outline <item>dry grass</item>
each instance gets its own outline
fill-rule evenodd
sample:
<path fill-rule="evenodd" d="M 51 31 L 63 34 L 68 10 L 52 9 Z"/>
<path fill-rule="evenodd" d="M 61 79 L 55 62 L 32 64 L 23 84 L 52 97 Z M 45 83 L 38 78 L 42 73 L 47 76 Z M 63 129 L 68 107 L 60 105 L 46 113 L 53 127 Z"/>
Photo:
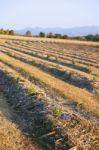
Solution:
<path fill-rule="evenodd" d="M 28 74 L 29 76 L 34 77 L 38 80 L 46 84 L 47 85 L 48 85 L 54 89 L 60 92 L 66 96 L 66 98 L 71 99 L 69 100 L 75 101 L 79 103 L 82 103 L 87 110 L 97 114 L 99 113 L 99 105 L 98 101 L 94 98 L 92 94 L 88 92 L 84 89 L 81 89 L 69 84 L 55 78 L 48 74 L 43 72 L 35 67 L 32 66 L 15 59 L 8 56 L 0 52 L 0 59 L 6 62 L 11 65 L 17 69 L 24 70 L 24 72 Z"/>
<path fill-rule="evenodd" d="M 56 65 L 56 63 L 47 61 L 48 60 L 43 60 L 39 58 L 31 56 L 27 54 L 20 52 L 22 51 L 21 49 L 19 53 L 19 51 L 13 51 L 13 50 L 9 48 L 5 48 L 3 49 L 2 47 L 3 51 L 4 51 L 11 54 L 12 56 L 15 55 L 21 56 L 21 58 L 24 58 L 35 61 L 45 63 L 49 66 L 49 65 L 56 66 Z M 58 67 L 64 70 L 67 70 L 71 71 L 75 73 L 77 73 L 91 80 L 93 79 L 93 76 L 91 74 L 84 72 L 83 72 L 79 70 L 75 69 L 65 66 L 64 66 L 60 64 L 58 66 L 57 64 Z M 88 71 L 90 69 L 88 66 Z M 94 70 L 96 70 L 95 68 Z"/>
<path fill-rule="evenodd" d="M 27 150 L 38 149 L 35 145 L 41 146 L 37 139 L 36 144 L 27 137 L 31 137 L 33 133 L 33 140 L 36 134 L 31 130 L 32 126 L 38 135 L 40 142 L 46 146 L 50 149 L 63 149 L 65 143 L 66 145 L 66 149 L 75 146 L 74 148 L 79 149 L 86 149 L 88 150 L 93 149 L 97 150 L 99 146 L 98 141 L 99 132 L 98 123 L 99 105 L 98 98 L 99 100 L 98 87 L 99 76 L 98 59 L 98 47 L 99 43 L 67 40 L 61 40 L 41 38 L 32 38 L 13 36 L 0 36 L 0 56 L 1 82 L 0 88 L 3 89 L 8 97 L 8 101 L 4 100 L 2 106 L 0 102 L 0 110 L 4 115 L 1 117 L 0 115 L 0 150 L 24 149 Z M 16 115 L 16 119 L 20 118 L 22 121 L 22 132 L 20 131 L 21 127 L 21 122 L 17 124 L 20 125 L 20 129 L 9 119 L 9 115 Z M 9 103 L 9 109 L 6 108 L 3 113 L 3 106 Z M 24 134 L 23 127 L 26 127 L 27 133 L 26 132 L 27 138 Z M 49 137 L 55 140 L 51 146 Z M 67 79 L 63 81 L 59 76 L 66 78 Z M 24 118 L 29 123 L 24 124 Z M 51 124 L 51 128 L 49 131 L 48 129 Z M 46 119 L 51 120 L 48 123 Z M 13 113 L 12 108 L 14 108 L 14 112 Z M 76 84 L 73 82 L 79 82 Z M 78 86 L 80 82 L 81 86 Z M 9 88 L 9 91 L 5 90 Z M 54 148 L 51 147 L 53 144 Z M 56 73 L 58 76 L 55 76 Z M 41 116 L 44 115 L 44 118 Z M 35 129 L 36 126 L 37 132 Z"/>
<path fill-rule="evenodd" d="M 52 42 L 66 43 L 72 44 L 72 43 L 76 44 L 80 44 L 81 45 L 82 44 L 95 46 L 99 46 L 99 42 L 92 42 L 88 41 L 90 42 L 84 41 L 72 40 L 70 40 L 66 39 L 68 40 L 64 39 L 66 40 L 62 39 L 56 39 L 52 38 L 54 39 L 46 38 L 41 38 L 27 37 L 22 37 L 24 36 L 20 37 L 22 36 L 18 36 L 4 35 L 0 35 L 0 38 L 3 39 L 11 39 L 20 40 L 33 41 L 43 41 L 47 42 L 45 41 Z"/>
<path fill-rule="evenodd" d="M 0 150 L 17 150 L 15 149 L 19 150 L 17 149 L 25 150 L 29 150 L 27 149 L 32 150 L 36 150 L 36 148 L 37 150 L 36 145 L 32 144 L 32 142 L 30 142 L 28 138 L 24 137 L 26 136 L 24 135 L 23 134 L 14 123 L 12 123 L 8 120 L 5 118 L 0 116 Z"/>
<path fill-rule="evenodd" d="M 95 75 L 99 77 L 99 69 L 97 69 L 92 66 L 88 66 L 88 68 L 87 68 L 89 73 Z"/>

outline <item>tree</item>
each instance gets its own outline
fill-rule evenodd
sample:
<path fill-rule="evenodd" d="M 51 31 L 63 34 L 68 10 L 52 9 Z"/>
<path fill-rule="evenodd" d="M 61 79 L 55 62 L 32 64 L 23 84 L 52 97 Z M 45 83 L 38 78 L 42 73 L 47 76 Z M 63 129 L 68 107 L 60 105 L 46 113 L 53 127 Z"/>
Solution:
<path fill-rule="evenodd" d="M 86 40 L 92 40 L 93 42 L 93 35 L 89 35 L 85 36 Z"/>
<path fill-rule="evenodd" d="M 57 33 L 54 35 L 54 38 L 62 38 L 62 35 Z"/>
<path fill-rule="evenodd" d="M 48 39 L 49 38 L 53 38 L 53 33 L 51 32 L 47 34 Z"/>
<path fill-rule="evenodd" d="M 99 34 L 95 34 L 97 35 L 94 35 L 94 39 L 93 40 L 98 42 L 99 40 Z"/>
<path fill-rule="evenodd" d="M 31 37 L 32 36 L 31 31 L 27 31 L 25 34 L 25 36 Z"/>
<path fill-rule="evenodd" d="M 4 28 L 0 29 L 0 34 L 4 34 L 4 29 L 2 29 Z"/>
<path fill-rule="evenodd" d="M 15 34 L 14 30 L 9 30 L 9 35 L 15 35 Z"/>
<path fill-rule="evenodd" d="M 93 41 L 99 41 L 99 34 L 95 34 L 97 35 L 89 35 L 85 36 L 86 40 Z"/>
<path fill-rule="evenodd" d="M 40 32 L 39 35 L 39 37 L 45 37 L 45 33 L 44 32 Z"/>
<path fill-rule="evenodd" d="M 63 40 L 64 39 L 67 39 L 68 37 L 68 35 L 62 35 Z"/>

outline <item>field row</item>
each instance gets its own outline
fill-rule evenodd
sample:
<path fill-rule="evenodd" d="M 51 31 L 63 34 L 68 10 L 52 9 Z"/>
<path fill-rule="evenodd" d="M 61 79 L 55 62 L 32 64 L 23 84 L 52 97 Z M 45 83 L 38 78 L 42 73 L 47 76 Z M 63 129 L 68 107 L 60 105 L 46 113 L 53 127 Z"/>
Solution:
<path fill-rule="evenodd" d="M 13 108 L 17 116 L 16 119 L 18 116 L 23 124 L 17 123 L 20 128 L 25 135 L 36 142 L 36 147 L 39 143 L 40 148 L 44 148 L 49 150 L 54 149 L 64 150 L 66 149 L 70 150 L 71 148 L 86 149 L 91 149 L 95 150 L 99 147 L 98 143 L 99 127 L 98 129 L 99 119 L 99 71 L 98 58 L 99 52 L 97 46 L 93 45 L 87 45 L 68 43 L 64 43 L 55 41 L 35 40 L 5 39 L 0 39 L 0 87 L 6 95 L 8 99 L 9 107 Z M 88 50 L 90 47 L 90 51 Z"/>
<path fill-rule="evenodd" d="M 26 72 L 23 74 L 28 74 L 28 76 L 33 77 L 43 83 L 58 91 L 68 99 L 72 100 L 70 101 L 75 101 L 82 104 L 84 107 L 88 109 L 88 111 L 91 111 L 95 113 L 98 113 L 98 108 L 99 108 L 97 100 L 97 93 L 95 97 L 94 94 L 93 94 L 89 92 L 93 90 L 93 83 L 92 81 L 94 78 L 92 74 L 88 74 L 88 72 L 84 72 L 83 70 L 78 71 L 80 70 L 67 66 L 69 65 L 66 66 L 62 64 L 58 64 L 54 61 L 50 61 L 42 58 L 42 57 L 43 56 L 39 57 L 32 55 L 34 51 L 32 48 L 30 54 L 30 50 L 26 49 L 24 45 L 22 48 L 19 45 L 13 46 L 13 41 L 11 41 L 12 43 L 12 45 L 8 46 L 6 42 L 5 43 L 4 45 L 1 44 L 0 60 L 4 63 L 9 65 L 15 69 L 16 69 L 21 72 Z M 96 73 L 95 82 L 97 81 L 98 83 L 98 71 L 99 71 L 96 67 Z M 87 96 L 87 100 L 86 102 L 86 98 Z M 40 54 L 40 49 L 39 52 Z"/>

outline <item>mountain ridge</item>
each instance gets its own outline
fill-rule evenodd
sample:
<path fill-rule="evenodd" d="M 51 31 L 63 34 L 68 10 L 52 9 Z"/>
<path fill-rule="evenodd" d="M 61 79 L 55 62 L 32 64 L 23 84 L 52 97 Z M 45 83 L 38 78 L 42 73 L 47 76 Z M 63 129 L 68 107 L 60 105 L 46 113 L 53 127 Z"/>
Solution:
<path fill-rule="evenodd" d="M 49 28 L 35 27 L 36 28 L 28 27 L 27 27 L 23 29 L 19 30 L 16 30 L 17 33 L 21 34 L 25 34 L 27 30 L 32 31 L 30 32 L 34 35 L 38 35 L 41 31 L 42 32 L 48 33 L 51 32 L 55 34 L 56 33 L 65 34 L 71 36 L 82 36 L 90 34 L 99 34 L 99 26 L 83 26 L 81 27 L 64 28 L 58 27 L 51 28 L 47 27 Z"/>

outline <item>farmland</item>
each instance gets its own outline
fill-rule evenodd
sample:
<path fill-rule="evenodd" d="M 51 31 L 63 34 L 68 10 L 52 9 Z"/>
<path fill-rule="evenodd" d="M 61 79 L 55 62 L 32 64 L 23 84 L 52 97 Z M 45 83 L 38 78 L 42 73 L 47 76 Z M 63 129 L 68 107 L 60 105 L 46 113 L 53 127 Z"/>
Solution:
<path fill-rule="evenodd" d="M 8 123 L 9 128 L 9 132 L 13 135 L 15 130 L 15 136 L 16 142 L 19 136 L 22 138 L 18 141 L 21 146 L 17 148 L 29 150 L 37 149 L 60 150 L 73 150 L 73 148 L 80 150 L 80 149 L 87 150 L 98 150 L 99 148 L 99 82 L 99 43 L 91 42 L 85 42 L 69 40 L 64 40 L 41 38 L 30 38 L 14 36 L 0 36 L 0 92 L 2 96 L 0 99 L 4 98 L 5 104 L 0 107 L 1 116 L 0 121 L 4 122 L 5 128 L 4 133 L 2 133 L 2 129 L 0 126 L 0 138 L 2 134 L 2 141 L 1 145 L 6 147 L 3 136 L 12 136 L 8 134 L 10 133 L 5 134 Z M 9 138 L 9 142 L 13 143 L 13 140 Z M 14 143 L 11 148 L 14 149 Z M 9 111 L 10 117 L 8 114 Z M 12 132 L 11 130 L 12 125 Z"/>

